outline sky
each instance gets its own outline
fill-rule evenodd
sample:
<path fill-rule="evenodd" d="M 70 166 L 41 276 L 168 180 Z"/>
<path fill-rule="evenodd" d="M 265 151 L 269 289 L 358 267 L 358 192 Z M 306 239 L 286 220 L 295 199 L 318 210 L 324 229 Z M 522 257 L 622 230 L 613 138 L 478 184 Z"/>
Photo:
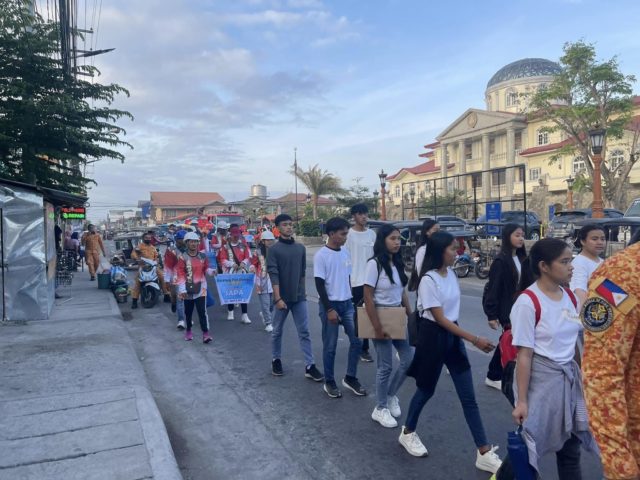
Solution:
<path fill-rule="evenodd" d="M 90 218 L 104 218 L 108 209 L 133 207 L 155 190 L 219 192 L 229 201 L 248 197 L 251 184 L 265 184 L 271 197 L 293 191 L 294 179 L 289 173 L 296 147 L 299 167 L 317 165 L 339 176 L 346 188 L 358 181 L 372 190 L 379 187 L 377 174 L 382 167 L 388 174 L 419 163 L 423 148 L 469 107 L 484 108 L 484 92 L 488 79 L 505 64 L 527 57 L 559 59 L 564 43 L 582 39 L 595 44 L 598 56 L 604 59 L 617 55 L 623 72 L 640 76 L 640 37 L 637 33 L 640 4 L 637 0 L 503 0 L 468 1 L 378 0 L 80 0 L 79 23 L 98 31 L 87 38 L 94 48 L 116 48 L 113 52 L 94 57 L 94 65 L 101 70 L 100 83 L 117 83 L 130 90 L 130 97 L 120 97 L 113 106 L 130 111 L 136 119 L 120 121 L 134 150 L 124 149 L 126 161 L 101 160 L 88 171 L 98 184 L 90 189 Z"/>

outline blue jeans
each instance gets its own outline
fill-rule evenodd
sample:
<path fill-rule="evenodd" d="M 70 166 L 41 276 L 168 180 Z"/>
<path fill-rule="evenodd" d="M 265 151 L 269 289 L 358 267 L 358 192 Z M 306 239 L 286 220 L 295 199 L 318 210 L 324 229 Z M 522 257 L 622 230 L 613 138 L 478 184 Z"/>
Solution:
<path fill-rule="evenodd" d="M 488 445 L 488 443 L 475 396 L 471 369 L 467 368 L 461 372 L 454 368 L 449 368 L 456 392 L 461 403 L 466 421 L 473 437 L 475 443 L 478 448 Z M 437 381 L 427 389 L 417 388 L 417 389 L 410 403 L 405 424 L 406 428 L 410 431 L 415 431 L 421 411 L 428 401 L 434 394 L 437 383 Z M 439 369 L 441 371 L 443 363 L 439 363 Z"/>
<path fill-rule="evenodd" d="M 395 395 L 407 377 L 406 373 L 413 359 L 414 352 L 407 340 L 385 340 L 373 339 L 373 343 L 376 351 L 376 363 L 377 361 L 376 382 L 377 408 L 387 408 L 387 398 Z M 396 349 L 400 358 L 400 364 L 392 378 L 393 366 L 393 346 Z"/>
<path fill-rule="evenodd" d="M 176 302 L 176 309 L 178 320 L 179 321 L 185 321 L 185 309 L 184 300 L 182 300 L 178 298 Z"/>
<path fill-rule="evenodd" d="M 331 301 L 331 307 L 337 312 L 339 319 L 339 323 L 333 323 L 328 321 L 327 315 L 323 304 L 319 303 L 319 313 L 322 324 L 323 354 L 323 362 L 325 381 L 330 382 L 335 381 L 334 374 L 334 367 L 337 343 L 341 323 L 350 341 L 350 345 L 348 355 L 347 376 L 356 377 L 359 357 L 362 346 L 360 339 L 355 334 L 354 316 L 355 310 L 351 299 L 344 301 Z"/>
<path fill-rule="evenodd" d="M 262 316 L 263 314 L 263 321 L 265 325 L 270 325 L 272 322 L 272 313 L 274 308 L 272 300 L 272 293 L 260 293 L 258 296 L 260 301 Z"/>
<path fill-rule="evenodd" d="M 289 311 L 291 311 L 298 334 L 299 341 L 301 349 L 305 358 L 305 362 L 306 368 L 314 364 L 314 361 L 308 325 L 308 317 L 307 304 L 306 300 L 301 300 L 303 301 L 287 303 L 287 309 L 281 310 L 276 308 L 273 320 L 272 343 L 272 359 L 281 359 L 282 341 L 282 334 L 284 323 L 288 315 Z"/>

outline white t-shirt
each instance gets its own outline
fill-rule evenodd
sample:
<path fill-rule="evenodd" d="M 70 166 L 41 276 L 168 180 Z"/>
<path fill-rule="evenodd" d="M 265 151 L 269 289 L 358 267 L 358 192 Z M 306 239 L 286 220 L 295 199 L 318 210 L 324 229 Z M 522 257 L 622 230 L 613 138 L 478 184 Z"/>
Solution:
<path fill-rule="evenodd" d="M 518 256 L 516 255 L 515 255 L 511 258 L 513 258 L 513 261 L 518 272 L 518 278 L 522 277 L 521 276 L 521 269 L 522 269 L 520 260 Z"/>
<path fill-rule="evenodd" d="M 570 285 L 571 290 L 575 292 L 577 288 L 588 292 L 588 282 L 593 273 L 602 262 L 602 259 L 598 258 L 598 261 L 594 261 L 579 253 L 572 261 L 573 270 Z"/>
<path fill-rule="evenodd" d="M 336 301 L 344 301 L 352 298 L 350 282 L 351 268 L 351 259 L 349 253 L 344 249 L 334 250 L 324 245 L 314 256 L 314 277 L 318 277 L 324 280 L 327 293 L 329 300 Z"/>
<path fill-rule="evenodd" d="M 568 294 L 563 289 L 563 298 L 559 301 L 554 301 L 541 291 L 536 282 L 528 287 L 538 298 L 541 308 L 540 322 L 535 326 L 535 308 L 533 302 L 528 295 L 522 294 L 518 297 L 511 311 L 510 317 L 512 326 L 513 342 L 514 346 L 533 348 L 534 352 L 558 363 L 567 363 L 573 359 L 578 335 L 582 329 L 580 318 Z"/>
<path fill-rule="evenodd" d="M 376 305 L 389 306 L 396 306 L 401 305 L 404 288 L 401 282 L 397 268 L 392 265 L 392 276 L 395 283 L 391 283 L 388 276 L 381 267 L 378 279 L 378 266 L 375 259 L 372 259 L 367 262 L 365 275 L 364 284 L 375 288 L 374 293 L 374 301 Z"/>
<path fill-rule="evenodd" d="M 436 270 L 429 271 L 421 280 L 418 289 L 418 299 L 417 306 L 423 317 L 435 322 L 435 320 L 432 314 L 428 309 L 434 307 L 441 307 L 446 318 L 453 322 L 458 320 L 460 307 L 460 290 L 457 277 L 451 268 L 448 268 L 446 277 L 441 276 Z"/>
<path fill-rule="evenodd" d="M 415 262 L 414 262 L 416 273 L 420 274 L 420 273 L 422 266 L 426 253 L 426 245 L 423 245 L 417 249 L 415 257 Z"/>
<path fill-rule="evenodd" d="M 373 248 L 376 238 L 376 234 L 372 229 L 367 229 L 362 232 L 350 228 L 345 246 L 351 257 L 352 270 L 351 283 L 353 287 L 363 286 L 365 282 L 365 275 L 367 262 L 373 255 Z"/>

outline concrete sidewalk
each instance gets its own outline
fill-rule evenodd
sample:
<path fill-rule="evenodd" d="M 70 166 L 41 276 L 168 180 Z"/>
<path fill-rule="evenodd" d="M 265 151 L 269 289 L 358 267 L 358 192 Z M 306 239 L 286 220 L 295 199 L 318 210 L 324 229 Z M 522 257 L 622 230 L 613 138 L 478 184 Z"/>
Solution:
<path fill-rule="evenodd" d="M 96 282 L 90 282 L 86 272 L 77 272 L 72 286 L 58 289 L 63 298 L 57 300 L 50 320 L 0 327 L 0 479 L 83 479 L 127 480 L 142 479 L 181 479 L 163 421 L 148 387 L 144 372 L 134 350 L 115 299 L 109 290 L 98 290 Z"/>

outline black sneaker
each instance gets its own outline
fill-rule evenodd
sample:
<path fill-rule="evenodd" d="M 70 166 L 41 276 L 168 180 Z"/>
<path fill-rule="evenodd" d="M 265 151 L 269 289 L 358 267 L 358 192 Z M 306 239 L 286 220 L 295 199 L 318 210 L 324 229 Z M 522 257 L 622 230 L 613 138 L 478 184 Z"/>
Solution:
<path fill-rule="evenodd" d="M 373 358 L 371 356 L 368 351 L 363 351 L 360 355 L 360 359 L 362 362 L 369 363 L 373 362 Z"/>
<path fill-rule="evenodd" d="M 90 281 L 95 281 L 96 277 L 95 279 L 95 276 L 91 276 L 90 279 Z"/>
<path fill-rule="evenodd" d="M 163 299 L 164 303 L 169 303 L 171 302 L 171 298 L 169 294 L 165 294 Z"/>
<path fill-rule="evenodd" d="M 282 364 L 280 359 L 276 359 L 272 361 L 272 375 L 277 376 L 282 376 L 283 374 Z"/>
<path fill-rule="evenodd" d="M 338 398 L 342 397 L 342 393 L 338 388 L 334 380 L 329 382 L 324 383 L 324 390 L 330 398 Z"/>
<path fill-rule="evenodd" d="M 367 396 L 367 391 L 362 387 L 360 383 L 356 377 L 345 376 L 342 381 L 342 385 L 352 391 L 355 395 L 360 396 Z"/>
<path fill-rule="evenodd" d="M 305 377 L 314 380 L 312 381 L 320 382 L 324 380 L 324 377 L 322 373 L 316 368 L 315 364 L 313 364 L 306 368 L 305 373 Z"/>
<path fill-rule="evenodd" d="M 138 307 L 138 300 L 136 299 L 132 299 L 131 309 L 137 309 Z"/>

